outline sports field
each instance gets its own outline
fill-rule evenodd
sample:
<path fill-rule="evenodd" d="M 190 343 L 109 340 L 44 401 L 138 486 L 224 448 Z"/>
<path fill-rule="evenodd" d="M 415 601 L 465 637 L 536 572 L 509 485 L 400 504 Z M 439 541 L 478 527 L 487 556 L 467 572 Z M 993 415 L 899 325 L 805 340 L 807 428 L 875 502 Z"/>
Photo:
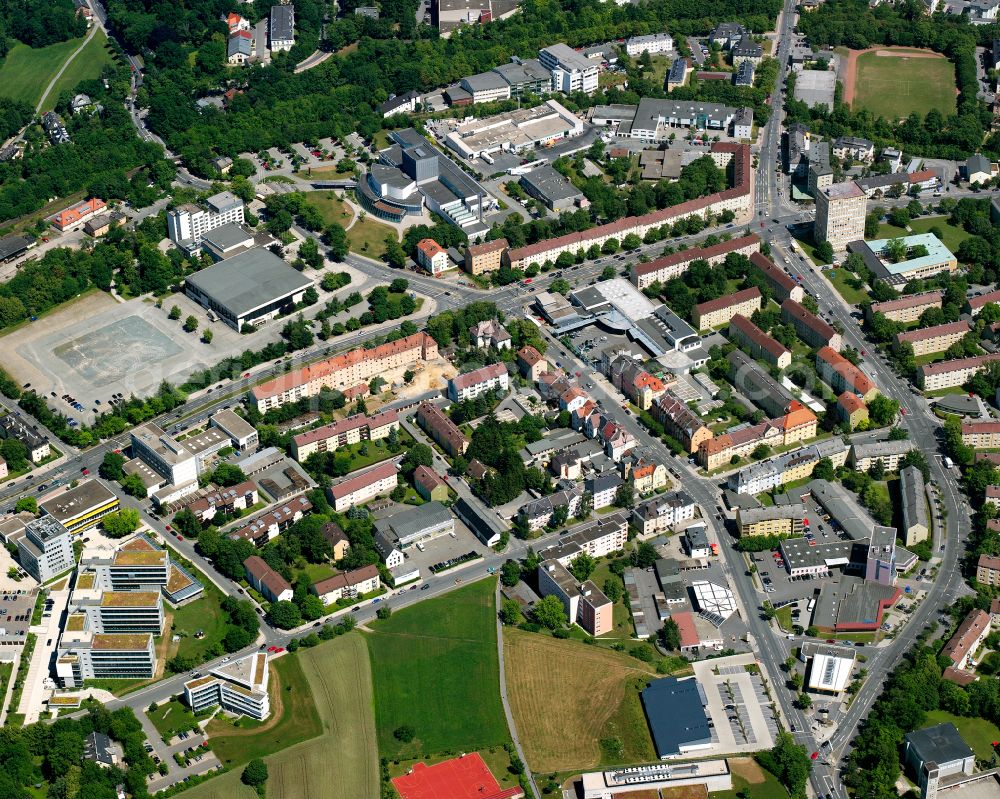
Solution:
<path fill-rule="evenodd" d="M 620 763 L 656 760 L 646 719 L 637 694 L 637 686 L 655 673 L 652 667 L 630 656 L 569 640 L 560 640 L 515 629 L 504 629 L 504 639 L 506 672 L 509 700 L 526 758 L 535 772 L 568 771 Z"/>
<path fill-rule="evenodd" d="M 307 682 L 322 724 L 322 735 L 291 746 L 265 758 L 270 772 L 266 792 L 268 799 L 379 799 L 378 755 L 373 714 L 372 680 L 367 648 L 360 634 L 355 632 L 294 655 Z M 182 799 L 256 799 L 256 792 L 240 783 L 241 768 L 237 768 L 181 794 Z"/>
<path fill-rule="evenodd" d="M 877 49 L 858 55 L 856 61 L 856 75 L 851 106 L 855 109 L 864 108 L 876 115 L 892 119 L 904 118 L 915 112 L 922 115 L 934 108 L 946 115 L 956 113 L 956 90 L 954 65 L 944 57 L 926 50 Z"/>
<path fill-rule="evenodd" d="M 489 579 L 473 583 L 444 596 L 395 613 L 388 620 L 372 623 L 372 633 L 366 635 L 375 683 L 375 713 L 380 754 L 385 757 L 404 759 L 448 751 L 473 751 L 508 742 L 509 734 L 499 696 L 499 671 L 496 634 L 495 580 Z M 393 732 L 407 726 L 412 728 L 414 737 L 409 743 L 398 740 Z"/>

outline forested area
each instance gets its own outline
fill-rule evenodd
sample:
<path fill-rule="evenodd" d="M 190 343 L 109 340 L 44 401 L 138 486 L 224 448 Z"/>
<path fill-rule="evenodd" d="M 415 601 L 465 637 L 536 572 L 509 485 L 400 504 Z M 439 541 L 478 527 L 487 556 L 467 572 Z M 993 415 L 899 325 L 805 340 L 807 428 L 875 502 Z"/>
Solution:
<path fill-rule="evenodd" d="M 841 46 L 857 50 L 879 45 L 927 48 L 943 54 L 955 65 L 956 81 L 959 91 L 957 115 L 946 116 L 933 109 L 924 116 L 912 114 L 905 120 L 887 120 L 866 110 L 853 111 L 841 101 L 839 88 L 833 112 L 820 108 L 809 109 L 805 104 L 789 97 L 787 108 L 791 119 L 809 124 L 811 128 L 828 136 L 855 135 L 871 139 L 879 146 L 891 144 L 905 148 L 908 154 L 963 159 L 980 148 L 985 133 L 989 131 L 992 116 L 986 104 L 977 99 L 976 45 L 990 47 L 1000 28 L 996 24 L 972 26 L 965 15 L 936 14 L 932 17 L 925 16 L 922 3 L 909 1 L 895 6 L 881 4 L 873 8 L 864 0 L 829 0 L 812 13 L 800 15 L 798 27 L 814 47 Z M 994 135 L 987 141 L 986 152 L 1000 155 L 1000 137 Z"/>
<path fill-rule="evenodd" d="M 77 16 L 74 0 L 3 0 L 0 4 L 0 57 L 5 56 L 11 45 L 10 37 L 31 47 L 38 48 L 85 35 L 87 28 L 86 20 Z"/>

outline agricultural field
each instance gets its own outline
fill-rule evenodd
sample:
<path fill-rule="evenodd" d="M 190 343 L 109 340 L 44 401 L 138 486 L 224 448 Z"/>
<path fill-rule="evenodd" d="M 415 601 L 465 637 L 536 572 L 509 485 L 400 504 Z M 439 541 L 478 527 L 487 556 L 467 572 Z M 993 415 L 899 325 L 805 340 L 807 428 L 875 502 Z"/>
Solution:
<path fill-rule="evenodd" d="M 857 57 L 857 71 L 854 95 L 851 104 L 854 109 L 865 108 L 878 115 L 891 119 L 905 118 L 912 113 L 925 114 L 932 109 L 936 109 L 946 116 L 955 113 L 957 99 L 954 66 L 948 59 L 928 51 L 888 50 L 879 48 L 872 52 L 865 52 Z"/>
<path fill-rule="evenodd" d="M 443 596 L 394 613 L 389 619 L 374 623 L 366 639 L 371 657 L 375 686 L 375 715 L 381 756 L 404 759 L 448 751 L 471 751 L 501 745 L 510 739 L 499 696 L 499 671 L 496 632 L 495 580 L 489 579 L 473 583 Z M 412 741 L 398 740 L 394 732 L 405 727 L 412 727 Z"/>
<path fill-rule="evenodd" d="M 511 707 L 527 760 L 537 773 L 588 769 L 600 766 L 657 759 L 637 692 L 655 672 L 652 666 L 629 656 L 569 640 L 560 640 L 515 629 L 504 629 L 504 644 L 507 686 Z M 586 697 L 586 701 L 567 701 L 568 697 Z"/>
<path fill-rule="evenodd" d="M 266 790 L 269 799 L 379 799 L 378 756 L 374 721 L 371 671 L 366 645 L 360 633 L 353 633 L 277 661 L 296 661 L 315 704 L 312 712 L 318 714 L 322 730 L 320 736 L 292 745 L 264 758 L 270 771 Z M 180 794 L 185 799 L 256 799 L 256 793 L 240 782 L 240 767 Z"/>

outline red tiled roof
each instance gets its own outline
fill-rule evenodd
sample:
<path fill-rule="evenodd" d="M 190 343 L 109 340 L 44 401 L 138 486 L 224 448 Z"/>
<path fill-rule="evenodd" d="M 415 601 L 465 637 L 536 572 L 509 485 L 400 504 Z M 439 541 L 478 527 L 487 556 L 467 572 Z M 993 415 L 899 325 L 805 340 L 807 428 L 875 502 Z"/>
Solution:
<path fill-rule="evenodd" d="M 337 436 L 355 429 L 376 429 L 398 420 L 398 413 L 394 410 L 388 410 L 370 417 L 363 413 L 355 414 L 339 421 L 310 430 L 294 437 L 295 446 L 301 447 L 307 444 Z"/>
<path fill-rule="evenodd" d="M 923 182 L 928 180 L 935 179 L 937 176 L 933 170 L 927 169 L 909 174 L 909 181 L 911 184 Z"/>
<path fill-rule="evenodd" d="M 1000 433 L 1000 422 L 994 421 L 983 421 L 979 422 L 963 422 L 961 426 L 961 435 L 994 434 Z"/>
<path fill-rule="evenodd" d="M 866 407 L 865 402 L 855 394 L 845 390 L 838 398 L 838 402 L 845 412 L 852 414 L 856 411 Z"/>
<path fill-rule="evenodd" d="M 413 475 L 414 483 L 423 487 L 429 492 L 433 491 L 437 487 L 446 485 L 443 479 L 435 472 L 431 468 L 421 465 L 415 470 Z"/>
<path fill-rule="evenodd" d="M 795 288 L 798 284 L 769 258 L 759 251 L 751 254 L 750 259 L 751 263 L 761 271 L 769 282 L 780 287 L 786 296 Z"/>
<path fill-rule="evenodd" d="M 912 343 L 936 338 L 941 336 L 952 335 L 961 332 L 967 332 L 970 328 L 969 323 L 964 320 L 934 326 L 907 331 L 900 332 L 897 336 L 898 343 Z"/>
<path fill-rule="evenodd" d="M 334 498 L 340 498 L 351 494 L 367 486 L 371 485 L 397 473 L 395 462 L 389 461 L 359 474 L 331 487 L 330 492 Z"/>
<path fill-rule="evenodd" d="M 975 309 L 980 308 L 989 303 L 1000 303 L 1000 290 L 994 290 L 968 300 L 968 304 L 971 309 Z"/>
<path fill-rule="evenodd" d="M 502 238 L 480 244 L 468 245 L 468 252 L 474 257 L 480 255 L 487 254 L 496 251 L 505 249 L 509 246 L 506 238 Z"/>
<path fill-rule="evenodd" d="M 993 353 L 993 354 L 948 360 L 925 365 L 920 368 L 924 376 L 940 374 L 944 374 L 962 369 L 977 368 L 993 361 L 1000 360 L 1000 353 Z"/>
<path fill-rule="evenodd" d="M 990 627 L 990 615 L 980 609 L 974 609 L 967 616 L 960 625 L 955 634 L 943 648 L 942 653 L 951 660 L 953 664 L 957 666 L 963 662 L 970 653 L 981 633 Z"/>
<path fill-rule="evenodd" d="M 344 588 L 359 584 L 379 575 L 376 565 L 369 565 L 352 571 L 340 573 L 314 584 L 313 589 L 319 596 L 340 588 Z"/>
<path fill-rule="evenodd" d="M 876 387 L 874 382 L 862 371 L 838 352 L 828 346 L 824 346 L 817 353 L 817 359 L 821 359 L 830 365 L 836 373 L 842 376 L 849 386 L 858 394 L 865 396 Z"/>
<path fill-rule="evenodd" d="M 943 291 L 937 290 L 900 297 L 889 301 L 871 303 L 871 314 L 888 312 L 926 305 L 931 306 L 940 306 L 943 299 Z"/>
<path fill-rule="evenodd" d="M 724 257 L 728 253 L 737 251 L 749 246 L 759 246 L 760 240 L 756 233 L 746 236 L 719 243 L 708 247 L 682 250 L 649 262 L 636 264 L 633 268 L 636 275 L 643 275 L 657 272 L 662 269 L 681 264 L 686 264 L 698 259 L 710 260 L 714 258 Z"/>
<path fill-rule="evenodd" d="M 530 345 L 526 345 L 518 351 L 518 358 L 529 366 L 533 366 L 543 360 L 543 357 L 536 348 Z"/>
<path fill-rule="evenodd" d="M 418 242 L 417 248 L 426 258 L 431 259 L 435 256 L 446 251 L 443 247 L 441 247 L 434 239 L 426 238 Z"/>
<path fill-rule="evenodd" d="M 828 342 L 837 334 L 833 327 L 807 309 L 801 304 L 791 299 L 786 299 L 782 304 L 782 311 L 787 313 L 790 317 L 798 320 L 819 336 Z"/>
<path fill-rule="evenodd" d="M 789 352 L 787 348 L 762 330 L 749 319 L 741 314 L 735 314 L 729 322 L 730 328 L 740 332 L 758 346 L 777 358 Z"/>
<path fill-rule="evenodd" d="M 699 318 L 711 313 L 749 301 L 762 296 L 758 287 L 754 286 L 729 295 L 725 295 L 716 299 L 697 304 L 694 309 L 695 316 Z"/>
<path fill-rule="evenodd" d="M 273 596 L 278 597 L 285 591 L 291 590 L 291 585 L 278 573 L 273 570 L 260 556 L 252 555 L 245 560 L 243 564 L 248 573 L 259 583 L 267 588 Z"/>
<path fill-rule="evenodd" d="M 491 380 L 499 378 L 506 373 L 506 366 L 502 363 L 497 363 L 482 367 L 471 372 L 465 373 L 452 378 L 452 383 L 456 390 L 461 390 Z"/>

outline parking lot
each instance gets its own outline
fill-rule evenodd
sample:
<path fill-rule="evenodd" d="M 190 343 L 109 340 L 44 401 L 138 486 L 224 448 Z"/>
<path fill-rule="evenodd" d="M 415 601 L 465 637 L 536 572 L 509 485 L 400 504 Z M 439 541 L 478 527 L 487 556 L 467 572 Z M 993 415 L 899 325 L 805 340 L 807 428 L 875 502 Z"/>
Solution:
<path fill-rule="evenodd" d="M 748 671 L 747 667 L 756 664 L 753 654 L 745 654 L 694 663 L 695 675 L 707 698 L 707 709 L 713 724 L 711 749 L 706 750 L 706 757 L 755 751 L 772 747 L 778 731 L 778 723 L 771 710 L 772 701 L 768 698 L 760 671 Z"/>

